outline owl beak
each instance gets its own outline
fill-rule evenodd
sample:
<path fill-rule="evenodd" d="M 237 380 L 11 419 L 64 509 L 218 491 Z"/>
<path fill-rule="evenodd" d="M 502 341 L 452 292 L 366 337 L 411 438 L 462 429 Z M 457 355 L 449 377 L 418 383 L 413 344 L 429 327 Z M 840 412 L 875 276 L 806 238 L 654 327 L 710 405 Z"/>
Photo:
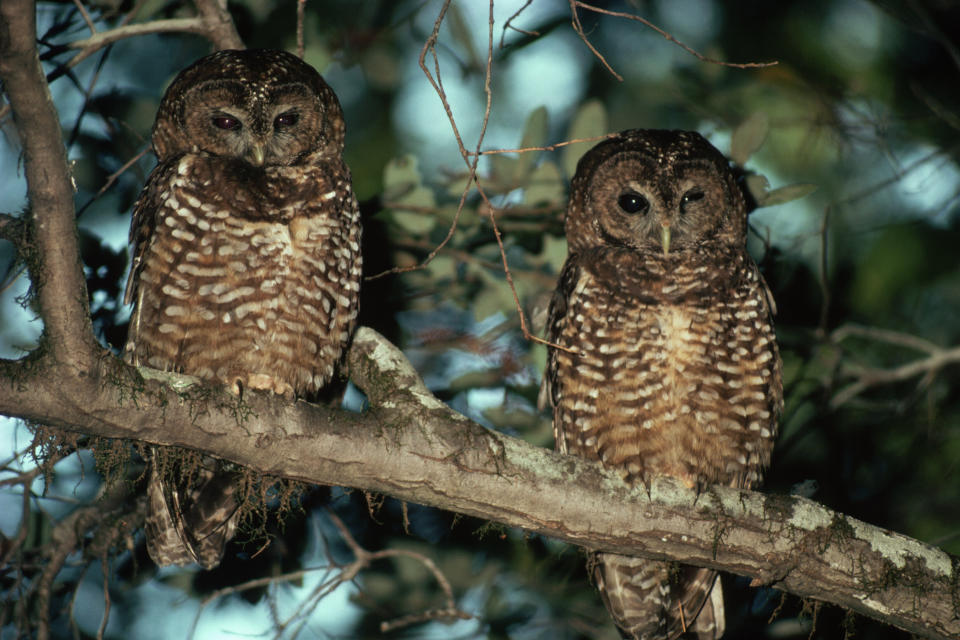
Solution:
<path fill-rule="evenodd" d="M 670 226 L 668 225 L 662 225 L 661 228 L 660 237 L 664 255 L 668 255 L 670 246 L 671 235 Z"/>
<path fill-rule="evenodd" d="M 265 158 L 264 147 L 262 144 L 254 143 L 249 150 L 248 154 L 248 158 L 253 165 L 259 167 L 264 165 Z"/>

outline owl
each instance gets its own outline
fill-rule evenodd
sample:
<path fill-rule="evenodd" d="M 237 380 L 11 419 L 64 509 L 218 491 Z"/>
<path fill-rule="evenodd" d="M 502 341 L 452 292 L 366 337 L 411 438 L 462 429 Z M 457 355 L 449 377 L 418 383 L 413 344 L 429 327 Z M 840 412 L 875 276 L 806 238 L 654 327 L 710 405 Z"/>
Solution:
<path fill-rule="evenodd" d="M 596 461 L 620 474 L 628 484 L 648 483 L 656 476 L 673 476 L 692 488 L 715 484 L 746 488 L 757 485 L 770 458 L 782 403 L 781 365 L 772 322 L 774 307 L 770 292 L 746 248 L 747 214 L 744 198 L 726 158 L 699 134 L 685 131 L 628 130 L 597 145 L 581 158 L 572 182 L 565 227 L 569 251 L 548 311 L 547 337 L 551 344 L 544 380 L 544 396 L 552 406 L 557 451 Z M 691 631 L 701 640 L 721 637 L 724 627 L 722 595 L 716 571 L 600 552 L 591 559 L 592 575 L 606 606 L 624 637 L 640 640 L 674 638 Z"/>
<path fill-rule="evenodd" d="M 134 305 L 124 355 L 131 364 L 192 375 L 238 394 L 255 389 L 288 397 L 312 397 L 329 381 L 351 337 L 357 316 L 361 269 L 359 208 L 352 190 L 350 172 L 342 158 L 345 128 L 341 107 L 333 91 L 313 68 L 292 54 L 275 50 L 223 50 L 201 59 L 177 75 L 161 100 L 151 139 L 158 161 L 135 205 L 130 234 L 132 263 L 124 300 Z M 219 461 L 204 457 L 201 464 L 175 474 L 156 448 L 148 482 L 147 550 L 157 564 L 217 566 L 236 525 L 238 506 L 236 479 Z"/>

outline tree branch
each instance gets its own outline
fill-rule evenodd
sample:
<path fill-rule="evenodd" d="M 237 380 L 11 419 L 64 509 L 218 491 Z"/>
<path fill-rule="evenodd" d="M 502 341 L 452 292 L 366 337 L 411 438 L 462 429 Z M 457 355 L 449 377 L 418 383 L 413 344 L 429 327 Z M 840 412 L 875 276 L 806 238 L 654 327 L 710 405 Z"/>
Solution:
<path fill-rule="evenodd" d="M 93 336 L 87 300 L 87 293 L 77 241 L 71 176 L 69 171 L 58 118 L 35 47 L 36 30 L 35 7 L 32 0 L 4 0 L 0 7 L 0 75 L 22 143 L 27 190 L 32 212 L 32 255 L 25 256 L 44 322 L 44 332 L 50 348 L 61 363 L 74 363 L 81 369 L 88 369 L 92 363 L 92 356 L 99 348 Z"/>
<path fill-rule="evenodd" d="M 498 522 L 592 548 L 706 566 L 755 578 L 753 582 L 837 604 L 928 638 L 951 638 L 960 633 L 960 560 L 936 548 L 859 521 L 802 498 L 712 487 L 700 496 L 667 478 L 653 482 L 649 495 L 643 487 L 632 489 L 594 463 L 555 453 L 486 429 L 456 413 L 429 393 L 404 355 L 373 330 L 360 328 L 348 357 L 351 378 L 367 395 L 373 408 L 358 414 L 251 393 L 241 400 L 221 390 L 189 385 L 178 391 L 106 355 L 89 374 L 81 377 L 51 361 L 20 373 L 18 382 L 0 386 L 0 412 L 90 434 L 200 449 L 266 473 L 314 483 L 348 486 Z M 163 374 L 164 378 L 185 382 L 185 377 Z"/>

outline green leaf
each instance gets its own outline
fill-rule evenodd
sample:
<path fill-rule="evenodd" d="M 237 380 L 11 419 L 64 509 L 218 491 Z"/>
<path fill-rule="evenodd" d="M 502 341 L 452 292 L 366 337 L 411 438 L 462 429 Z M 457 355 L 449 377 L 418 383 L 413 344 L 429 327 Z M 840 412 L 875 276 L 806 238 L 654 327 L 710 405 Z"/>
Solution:
<path fill-rule="evenodd" d="M 754 112 L 735 129 L 731 141 L 731 158 L 737 165 L 744 166 L 748 160 L 763 144 L 769 131 L 769 123 L 767 115 L 763 112 Z"/>
<path fill-rule="evenodd" d="M 492 180 L 485 185 L 492 191 L 498 193 L 506 193 L 517 187 L 515 176 L 517 174 L 518 158 L 501 154 L 495 154 L 491 156 L 491 176 Z"/>
<path fill-rule="evenodd" d="M 594 137 L 603 135 L 607 132 L 608 122 L 606 109 L 599 100 L 593 99 L 582 104 L 573 118 L 567 137 L 569 140 Z M 567 177 L 571 179 L 575 172 L 577 163 L 583 155 L 599 141 L 572 144 L 567 146 L 562 151 L 562 167 Z"/>
<path fill-rule="evenodd" d="M 758 174 L 751 174 L 746 177 L 746 187 L 759 206 L 763 206 L 761 203 L 766 199 L 769 189 L 769 182 L 765 176 Z"/>
<path fill-rule="evenodd" d="M 567 257 L 568 252 L 565 238 L 551 235 L 546 235 L 543 239 L 543 245 L 540 254 L 536 257 L 541 263 L 549 265 L 553 273 L 559 273 Z"/>
<path fill-rule="evenodd" d="M 802 198 L 817 190 L 817 185 L 808 183 L 798 183 L 778 188 L 767 192 L 762 200 L 758 200 L 758 206 L 763 207 L 781 204 Z"/>
<path fill-rule="evenodd" d="M 528 205 L 547 204 L 553 204 L 562 202 L 566 194 L 560 171 L 556 164 L 544 160 L 529 176 L 524 193 L 524 203 Z"/>
<path fill-rule="evenodd" d="M 404 229 L 415 235 L 427 234 L 436 225 L 436 217 L 430 213 L 411 209 L 404 209 L 402 204 L 419 209 L 436 207 L 433 191 L 423 185 L 416 158 L 410 154 L 390 160 L 384 168 L 384 186 L 383 199 L 393 207 L 392 220 Z"/>
<path fill-rule="evenodd" d="M 520 144 L 520 148 L 541 147 L 545 144 L 548 131 L 548 116 L 546 107 L 541 106 L 531 112 L 526 121 L 522 138 Z M 538 151 L 529 151 L 518 154 L 514 177 L 516 184 L 523 184 L 540 154 Z"/>
<path fill-rule="evenodd" d="M 475 320 L 481 321 L 498 312 L 506 312 L 514 307 L 513 295 L 505 280 L 498 281 L 490 280 L 485 283 L 474 299 L 472 306 Z"/>

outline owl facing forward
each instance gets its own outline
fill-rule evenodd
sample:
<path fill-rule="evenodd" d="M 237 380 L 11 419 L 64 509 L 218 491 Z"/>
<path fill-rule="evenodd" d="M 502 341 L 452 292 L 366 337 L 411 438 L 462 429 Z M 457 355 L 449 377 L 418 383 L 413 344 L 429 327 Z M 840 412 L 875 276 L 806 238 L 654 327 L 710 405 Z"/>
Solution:
<path fill-rule="evenodd" d="M 552 406 L 557 451 L 597 461 L 620 472 L 627 483 L 648 482 L 658 475 L 674 476 L 693 488 L 716 483 L 745 489 L 757 485 L 770 458 L 782 403 L 781 366 L 772 323 L 773 301 L 757 267 L 746 251 L 747 213 L 743 197 L 725 157 L 696 132 L 631 129 L 595 146 L 578 163 L 566 217 L 568 256 L 551 302 L 547 328 L 549 341 L 563 348 L 550 348 L 543 387 Z M 669 563 L 599 552 L 592 562 L 594 582 L 623 637 L 647 640 L 676 637 L 690 631 L 702 640 L 721 637 L 724 627 L 722 595 L 715 571 L 691 567 L 671 568 Z"/>
<path fill-rule="evenodd" d="M 134 208 L 131 230 L 132 265 L 124 300 L 134 305 L 124 354 L 131 364 L 189 374 L 241 393 L 250 388 L 291 397 L 312 397 L 333 377 L 335 367 L 349 341 L 357 315 L 361 272 L 359 211 L 343 156 L 345 125 L 336 95 L 313 68 L 288 52 L 272 50 L 226 50 L 204 57 L 177 75 L 160 102 L 151 142 L 159 160 Z M 236 478 L 212 458 L 204 458 L 200 466 L 176 477 L 161 450 L 154 450 L 148 486 L 147 541 L 150 555 L 158 565 L 198 563 L 207 569 L 218 564 L 237 521 L 238 504 Z"/>

